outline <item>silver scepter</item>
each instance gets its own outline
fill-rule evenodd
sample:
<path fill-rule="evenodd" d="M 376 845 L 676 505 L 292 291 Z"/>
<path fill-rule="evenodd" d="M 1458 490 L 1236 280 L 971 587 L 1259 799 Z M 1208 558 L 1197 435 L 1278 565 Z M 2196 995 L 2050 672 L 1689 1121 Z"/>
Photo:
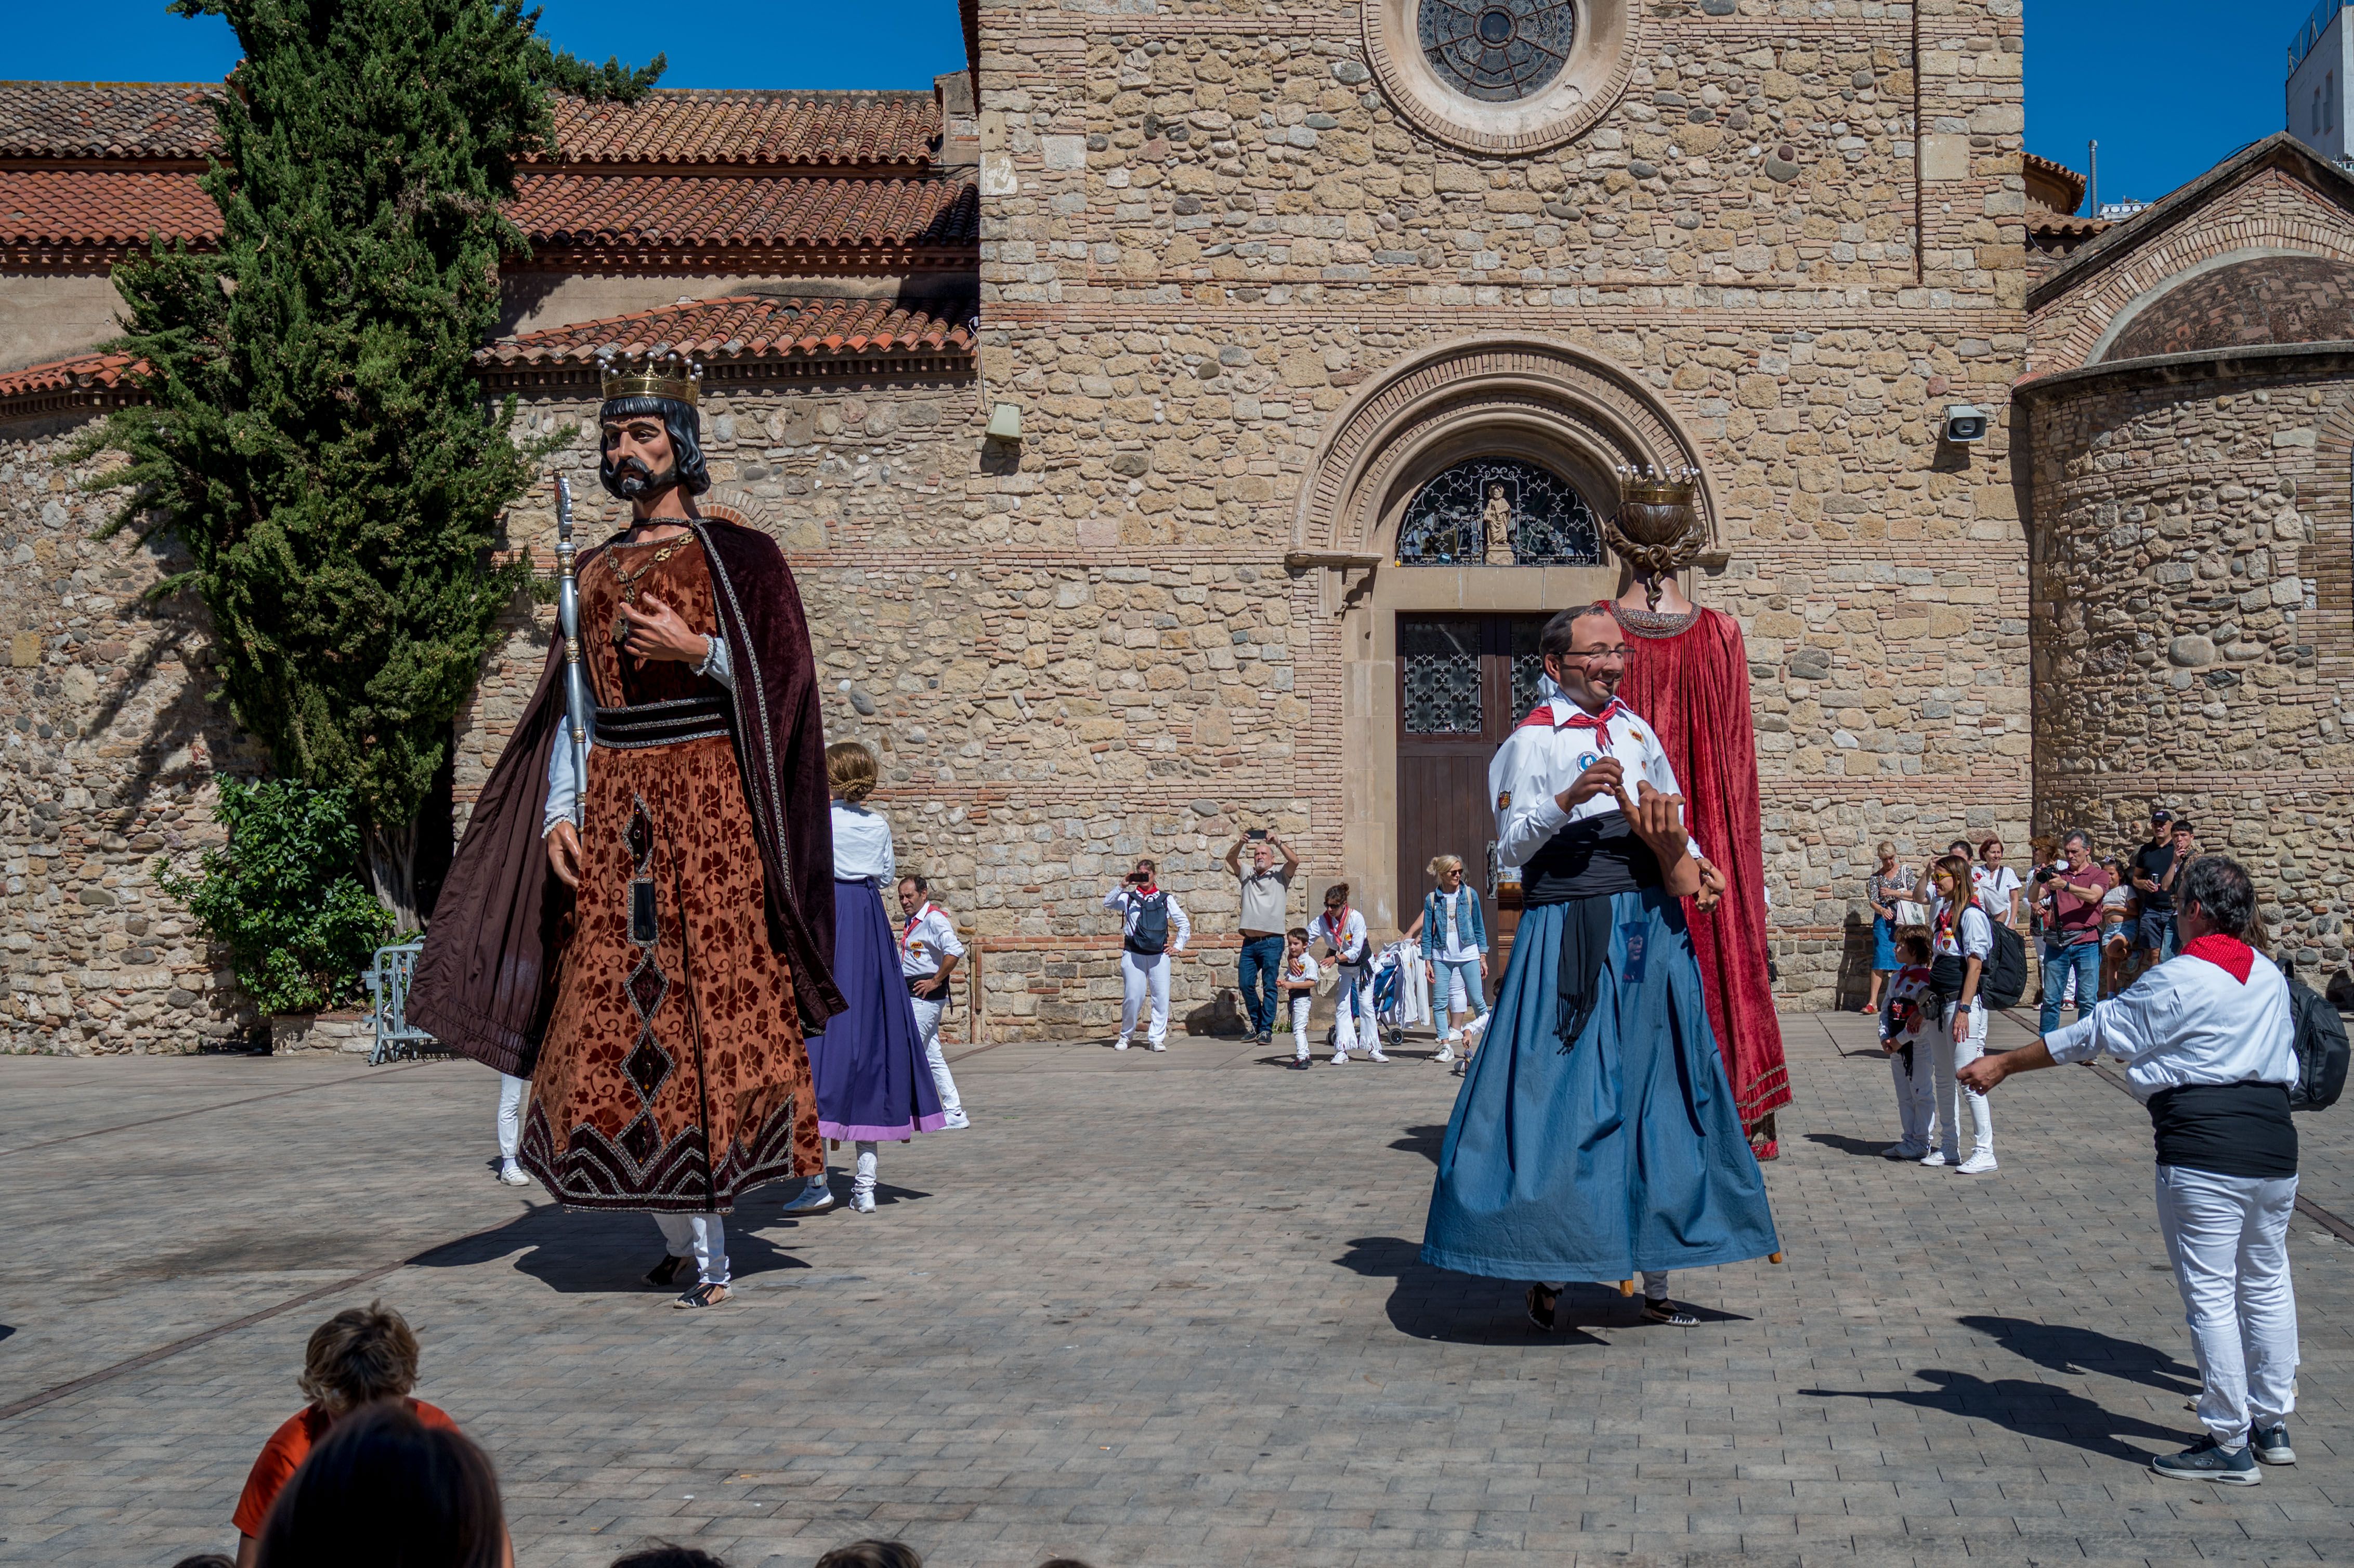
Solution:
<path fill-rule="evenodd" d="M 576 828 L 584 827 L 588 767 L 589 697 L 580 650 L 578 597 L 575 573 L 576 545 L 573 541 L 570 490 L 567 478 L 557 477 L 557 563 L 559 630 L 565 642 L 565 700 L 577 790 L 572 813 Z"/>

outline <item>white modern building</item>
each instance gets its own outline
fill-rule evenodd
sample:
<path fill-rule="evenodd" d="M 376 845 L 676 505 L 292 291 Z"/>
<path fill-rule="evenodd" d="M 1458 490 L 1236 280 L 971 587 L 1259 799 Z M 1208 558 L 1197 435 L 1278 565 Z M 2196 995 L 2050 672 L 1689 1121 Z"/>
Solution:
<path fill-rule="evenodd" d="M 2345 114 L 2349 76 L 2354 74 L 2354 25 L 2347 20 L 2347 8 L 2354 0 L 2320 0 L 2288 48 L 2285 94 L 2285 130 L 2332 161 L 2343 159 L 2348 151 Z"/>

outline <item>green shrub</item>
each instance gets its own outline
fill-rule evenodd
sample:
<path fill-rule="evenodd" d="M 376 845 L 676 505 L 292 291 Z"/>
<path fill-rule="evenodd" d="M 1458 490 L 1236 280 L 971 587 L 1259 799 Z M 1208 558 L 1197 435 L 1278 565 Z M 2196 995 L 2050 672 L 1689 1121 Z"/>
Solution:
<path fill-rule="evenodd" d="M 393 919 L 355 874 L 362 842 L 346 789 L 316 789 L 292 780 L 267 780 L 249 786 L 224 777 L 215 816 L 230 832 L 228 845 L 205 851 L 196 876 L 176 875 L 166 858 L 156 861 L 154 874 L 166 892 L 185 904 L 211 938 L 229 948 L 237 980 L 264 1013 L 310 1012 L 358 1003 L 363 991 L 360 975 L 376 947 L 390 939 Z"/>

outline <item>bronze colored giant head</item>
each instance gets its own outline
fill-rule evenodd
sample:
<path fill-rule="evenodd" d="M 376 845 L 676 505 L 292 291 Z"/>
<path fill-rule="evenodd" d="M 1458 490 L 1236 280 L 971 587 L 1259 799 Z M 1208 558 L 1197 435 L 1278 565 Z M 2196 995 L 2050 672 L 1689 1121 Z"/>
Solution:
<path fill-rule="evenodd" d="M 1658 579 L 1691 563 L 1705 544 L 1705 529 L 1694 503 L 1699 476 L 1694 470 L 1659 470 L 1647 467 L 1618 469 L 1621 503 L 1605 529 L 1612 548 L 1649 585 L 1649 597 L 1656 605 Z"/>

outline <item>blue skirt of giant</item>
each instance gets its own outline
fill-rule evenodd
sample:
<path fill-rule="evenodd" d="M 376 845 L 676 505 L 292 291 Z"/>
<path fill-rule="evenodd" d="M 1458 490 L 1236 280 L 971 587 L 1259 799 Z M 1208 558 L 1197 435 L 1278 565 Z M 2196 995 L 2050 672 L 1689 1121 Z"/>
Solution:
<path fill-rule="evenodd" d="M 1442 1146 L 1422 1253 L 1425 1263 L 1467 1274 L 1520 1281 L 1625 1280 L 1642 1271 L 1681 1269 L 1764 1257 L 1779 1250 L 1761 1170 L 1743 1132 L 1709 1022 L 1680 901 L 1657 887 L 1611 894 L 1609 952 L 1594 1013 L 1568 1052 L 1557 1039 L 1558 964 L 1566 905 L 1532 907 L 1522 918 L 1490 1027 L 1465 1076 Z"/>

